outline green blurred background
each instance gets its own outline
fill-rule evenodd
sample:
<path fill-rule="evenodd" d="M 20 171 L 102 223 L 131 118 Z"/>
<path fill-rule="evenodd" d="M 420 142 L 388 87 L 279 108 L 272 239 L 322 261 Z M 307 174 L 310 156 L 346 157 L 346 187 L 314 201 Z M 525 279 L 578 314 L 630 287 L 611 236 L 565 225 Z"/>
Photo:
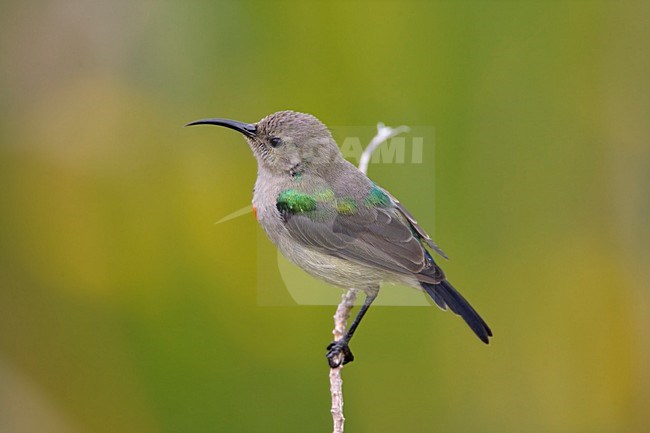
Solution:
<path fill-rule="evenodd" d="M 444 265 L 447 272 L 492 326 L 496 336 L 490 346 L 481 345 L 460 320 L 431 307 L 377 307 L 369 315 L 352 345 L 358 360 L 344 370 L 347 426 L 349 432 L 646 432 L 650 426 L 650 247 L 650 97 L 650 3 L 617 1 L 247 2 L 83 2 L 46 0 L 1 2 L 0 21 L 0 433 L 42 432 L 331 432 L 325 350 L 330 338 L 332 306 L 259 306 L 256 262 L 260 245 L 258 228 L 250 215 L 214 226 L 214 221 L 248 204 L 257 169 L 249 150 L 234 133 L 213 128 L 182 129 L 184 122 L 213 115 L 253 122 L 271 112 L 289 108 L 312 113 L 329 125 L 427 125 L 435 127 L 435 199 L 421 197 L 428 187 L 395 166 L 370 166 L 370 176 L 396 194 L 433 232 L 434 205 L 436 240 L 453 259 Z"/>

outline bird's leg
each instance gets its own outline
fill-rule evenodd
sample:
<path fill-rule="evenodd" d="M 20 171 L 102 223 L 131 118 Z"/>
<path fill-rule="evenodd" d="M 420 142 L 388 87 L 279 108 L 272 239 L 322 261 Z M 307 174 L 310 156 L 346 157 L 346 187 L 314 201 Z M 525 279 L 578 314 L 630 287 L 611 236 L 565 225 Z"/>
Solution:
<path fill-rule="evenodd" d="M 328 362 L 331 368 L 335 368 L 353 361 L 354 357 L 348 345 L 354 333 L 368 309 L 377 296 L 378 290 L 374 290 L 366 293 L 364 303 L 357 314 L 353 322 L 349 327 L 344 336 L 340 340 L 334 341 L 327 346 L 328 351 L 327 354 Z M 342 357 L 337 356 L 342 354 Z"/>

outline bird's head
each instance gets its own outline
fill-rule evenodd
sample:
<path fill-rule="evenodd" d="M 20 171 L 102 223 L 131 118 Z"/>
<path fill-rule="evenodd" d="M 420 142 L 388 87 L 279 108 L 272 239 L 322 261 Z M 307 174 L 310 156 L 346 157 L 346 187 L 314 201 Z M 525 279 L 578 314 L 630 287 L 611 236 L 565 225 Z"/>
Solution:
<path fill-rule="evenodd" d="M 276 174 L 289 174 L 293 176 L 307 172 L 320 172 L 325 168 L 331 166 L 332 162 L 343 158 L 327 127 L 313 115 L 291 111 L 281 111 L 266 116 L 257 123 L 251 124 L 221 118 L 199 120 L 188 124 L 187 126 L 206 124 L 221 126 L 236 130 L 245 136 L 260 166 Z"/>

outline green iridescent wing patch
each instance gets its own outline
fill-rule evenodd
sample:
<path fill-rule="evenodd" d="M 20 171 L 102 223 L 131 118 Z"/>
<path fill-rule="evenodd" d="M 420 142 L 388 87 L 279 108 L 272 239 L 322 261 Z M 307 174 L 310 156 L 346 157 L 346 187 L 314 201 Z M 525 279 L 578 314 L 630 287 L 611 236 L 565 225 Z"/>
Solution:
<path fill-rule="evenodd" d="M 342 215 L 351 215 L 356 213 L 358 209 L 356 201 L 353 198 L 345 197 L 340 199 L 337 199 L 336 204 L 336 208 L 338 213 Z"/>
<path fill-rule="evenodd" d="M 293 189 L 288 189 L 280 193 L 277 199 L 276 206 L 281 213 L 288 213 L 293 214 L 310 212 L 315 210 L 317 206 L 317 201 L 312 195 L 299 192 Z"/>
<path fill-rule="evenodd" d="M 390 203 L 390 199 L 378 186 L 373 186 L 365 200 L 368 205 L 378 207 L 387 207 Z"/>
<path fill-rule="evenodd" d="M 293 189 L 288 189 L 281 192 L 277 198 L 276 205 L 279 211 L 284 215 L 293 215 L 298 214 L 311 213 L 312 217 L 316 217 L 319 203 L 326 205 L 325 208 L 321 207 L 320 210 L 324 212 L 326 208 L 333 209 L 340 215 L 351 215 L 356 214 L 359 210 L 357 201 L 351 197 L 336 197 L 334 193 L 331 189 L 325 189 L 312 194 L 303 193 Z M 373 188 L 365 202 L 366 206 L 387 206 L 390 200 L 379 188 Z"/>

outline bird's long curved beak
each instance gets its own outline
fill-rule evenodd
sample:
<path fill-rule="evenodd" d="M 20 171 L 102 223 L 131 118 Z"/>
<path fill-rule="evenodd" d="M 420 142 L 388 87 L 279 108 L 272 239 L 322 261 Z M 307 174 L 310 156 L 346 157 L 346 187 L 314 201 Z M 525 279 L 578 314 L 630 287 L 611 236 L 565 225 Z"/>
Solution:
<path fill-rule="evenodd" d="M 205 125 L 212 125 L 221 126 L 235 130 L 243 134 L 248 137 L 253 137 L 256 132 L 256 124 L 250 124 L 228 119 L 214 118 L 209 119 L 203 119 L 191 122 L 184 126 Z"/>

